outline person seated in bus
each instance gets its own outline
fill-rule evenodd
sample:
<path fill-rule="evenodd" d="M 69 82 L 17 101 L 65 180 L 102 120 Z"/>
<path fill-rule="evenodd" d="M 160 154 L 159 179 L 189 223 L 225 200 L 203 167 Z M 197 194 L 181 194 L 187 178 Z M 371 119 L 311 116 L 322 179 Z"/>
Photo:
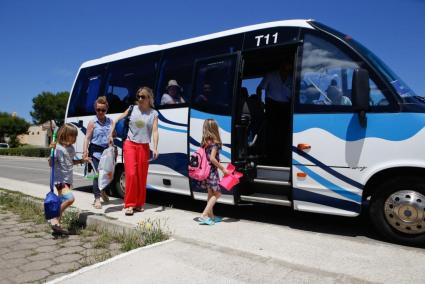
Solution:
<path fill-rule="evenodd" d="M 161 101 L 161 105 L 176 104 L 181 104 L 186 103 L 184 99 L 181 95 L 181 88 L 178 84 L 177 81 L 172 79 L 171 81 L 170 79 L 166 88 L 167 92 L 162 95 Z"/>
<path fill-rule="evenodd" d="M 109 103 L 110 106 L 109 111 L 111 113 L 115 113 L 122 112 L 125 107 L 119 96 L 112 93 L 108 93 L 107 95 L 107 99 Z"/>
<path fill-rule="evenodd" d="M 208 101 L 212 99 L 212 93 L 213 93 L 211 84 L 205 81 L 202 87 L 202 93 L 198 95 L 195 99 L 195 102 L 199 104 L 203 103 L 207 103 Z"/>
<path fill-rule="evenodd" d="M 351 100 L 347 97 L 343 95 L 341 90 L 339 89 L 337 85 L 337 81 L 334 79 L 332 79 L 331 82 L 326 91 L 327 96 L 331 101 L 332 105 L 352 105 Z"/>
<path fill-rule="evenodd" d="M 290 164 L 290 133 L 291 107 L 293 68 L 292 60 L 289 59 L 285 59 L 279 69 L 266 74 L 260 83 L 257 88 L 257 96 L 261 97 L 263 88 L 265 91 L 265 108 L 267 124 L 267 139 L 267 147 L 268 151 L 267 155 L 270 163 L 274 165 L 278 165 L 285 166 Z"/>

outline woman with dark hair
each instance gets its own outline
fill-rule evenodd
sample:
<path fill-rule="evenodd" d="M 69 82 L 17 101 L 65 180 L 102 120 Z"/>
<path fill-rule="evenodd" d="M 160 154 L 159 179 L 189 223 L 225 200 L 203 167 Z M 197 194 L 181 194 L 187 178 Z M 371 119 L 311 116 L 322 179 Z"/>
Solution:
<path fill-rule="evenodd" d="M 142 87 L 137 92 L 136 96 L 137 100 L 137 104 L 129 108 L 114 121 L 111 129 L 114 130 L 116 123 L 120 120 L 129 116 L 129 128 L 127 138 L 124 143 L 123 149 L 125 176 L 125 196 L 124 200 L 125 204 L 125 215 L 131 216 L 136 211 L 140 212 L 144 211 L 144 207 L 146 199 L 146 185 L 149 162 L 151 137 L 153 136 L 153 157 L 155 160 L 158 156 L 158 142 L 159 138 L 158 131 L 158 115 L 157 111 L 153 109 L 154 105 L 153 91 L 147 87 Z M 113 141 L 112 136 L 109 141 Z"/>
<path fill-rule="evenodd" d="M 87 160 L 90 156 L 93 165 L 97 171 L 101 155 L 106 148 L 108 147 L 112 124 L 113 120 L 106 116 L 109 106 L 109 105 L 105 96 L 101 96 L 95 101 L 94 106 L 96 113 L 96 118 L 89 122 L 83 148 L 83 159 Z M 105 191 L 105 190 L 100 191 L 98 185 L 98 180 L 96 177 L 93 181 L 94 205 L 95 209 L 101 209 L 102 207 L 100 200 L 101 196 L 104 202 L 108 202 L 109 198 Z"/>

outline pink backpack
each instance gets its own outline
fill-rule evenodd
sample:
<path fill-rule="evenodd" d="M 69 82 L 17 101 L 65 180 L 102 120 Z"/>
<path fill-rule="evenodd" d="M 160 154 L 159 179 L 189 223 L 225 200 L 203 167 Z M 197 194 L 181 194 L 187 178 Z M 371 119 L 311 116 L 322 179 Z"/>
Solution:
<path fill-rule="evenodd" d="M 190 157 L 189 168 L 189 176 L 193 179 L 200 181 L 207 179 L 210 173 L 211 167 L 206 154 L 205 148 L 201 147 L 199 147 L 197 151 L 193 153 Z"/>

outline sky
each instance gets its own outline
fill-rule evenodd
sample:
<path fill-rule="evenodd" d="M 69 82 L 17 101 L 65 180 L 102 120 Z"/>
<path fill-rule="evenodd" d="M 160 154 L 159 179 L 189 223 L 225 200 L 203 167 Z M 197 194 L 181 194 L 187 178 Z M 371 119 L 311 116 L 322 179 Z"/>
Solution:
<path fill-rule="evenodd" d="M 130 1 L 82 0 L 64 1 L 52 0 L 34 1 L 0 0 L 0 111 L 13 112 L 31 122 L 32 98 L 44 91 L 57 92 L 70 90 L 80 65 L 85 61 L 141 45 L 165 43 L 258 23 L 289 19 L 315 19 L 351 36 L 365 45 L 392 68 L 417 94 L 425 96 L 425 73 L 423 68 L 425 64 L 425 0 L 360 0 L 354 1 L 332 0 L 306 0 L 302 1 L 270 0 L 252 1 L 247 0 L 181 1 Z"/>

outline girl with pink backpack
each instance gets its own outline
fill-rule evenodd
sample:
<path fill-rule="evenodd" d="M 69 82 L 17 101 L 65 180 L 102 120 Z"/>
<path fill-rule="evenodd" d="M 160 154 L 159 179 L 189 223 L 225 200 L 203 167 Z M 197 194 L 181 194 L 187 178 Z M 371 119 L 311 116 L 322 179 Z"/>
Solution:
<path fill-rule="evenodd" d="M 222 171 L 225 176 L 229 173 L 224 166 L 220 163 L 219 152 L 222 146 L 222 142 L 220 137 L 218 124 L 215 120 L 211 119 L 204 120 L 203 129 L 203 134 L 201 143 L 201 147 L 192 157 L 198 156 L 197 161 L 192 167 L 189 167 L 189 175 L 196 180 L 197 180 L 198 186 L 208 191 L 208 199 L 207 204 L 199 220 L 199 224 L 204 225 L 212 225 L 221 221 L 221 218 L 214 216 L 213 207 L 221 195 L 219 182 L 220 182 L 218 170 Z"/>

